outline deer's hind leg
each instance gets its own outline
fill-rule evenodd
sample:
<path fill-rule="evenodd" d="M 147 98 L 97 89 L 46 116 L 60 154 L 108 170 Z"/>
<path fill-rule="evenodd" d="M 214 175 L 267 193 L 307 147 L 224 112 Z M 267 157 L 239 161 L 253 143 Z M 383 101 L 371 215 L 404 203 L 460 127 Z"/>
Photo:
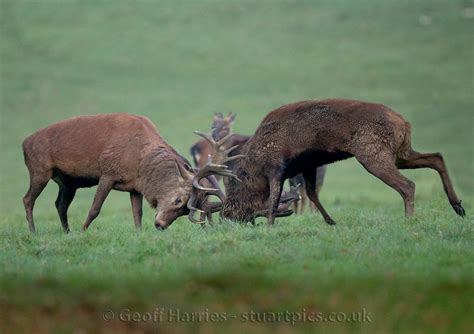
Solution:
<path fill-rule="evenodd" d="M 395 157 L 390 151 L 381 151 L 376 154 L 371 156 L 363 155 L 355 155 L 356 159 L 362 164 L 367 171 L 378 178 L 386 184 L 396 190 L 400 194 L 403 199 L 405 208 L 405 216 L 410 218 L 414 213 L 415 184 L 400 173 L 395 163 Z"/>
<path fill-rule="evenodd" d="M 293 205 L 293 210 L 295 214 L 303 214 L 305 208 L 306 198 L 306 194 L 302 189 L 304 181 L 301 175 L 299 174 L 295 177 L 289 178 L 289 182 L 290 188 L 295 187 L 299 185 L 300 187 L 298 190 L 300 194 L 301 198 L 301 199 L 294 202 Z"/>
<path fill-rule="evenodd" d="M 296 201 L 295 203 L 296 203 L 300 202 L 297 214 L 303 214 L 306 209 L 306 205 L 308 197 L 306 191 L 303 187 L 305 186 L 303 185 L 301 185 L 299 191 L 299 192 L 301 199 L 300 201 Z"/>
<path fill-rule="evenodd" d="M 446 167 L 443 157 L 440 153 L 429 153 L 423 154 L 410 149 L 406 154 L 396 160 L 396 164 L 399 169 L 431 168 L 438 172 L 442 181 L 444 190 L 452 207 L 458 215 L 464 217 L 465 215 L 465 211 L 461 204 L 461 202 L 458 198 L 455 192 Z"/>
<path fill-rule="evenodd" d="M 62 185 L 59 185 L 59 189 L 58 196 L 55 203 L 62 226 L 64 232 L 68 234 L 70 230 L 69 227 L 67 213 L 69 207 L 76 193 L 76 188 Z"/>
<path fill-rule="evenodd" d="M 35 233 L 36 232 L 34 223 L 33 212 L 34 205 L 36 200 L 46 186 L 52 176 L 52 172 L 48 170 L 41 172 L 34 172 L 30 170 L 30 184 L 29 188 L 27 192 L 23 198 L 23 201 L 26 213 L 26 217 L 28 222 L 30 233 Z"/>

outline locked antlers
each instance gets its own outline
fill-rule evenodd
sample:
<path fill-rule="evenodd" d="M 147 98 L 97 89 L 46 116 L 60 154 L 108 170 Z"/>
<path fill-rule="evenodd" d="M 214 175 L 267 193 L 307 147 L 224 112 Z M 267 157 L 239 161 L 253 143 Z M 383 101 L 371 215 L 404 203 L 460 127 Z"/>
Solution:
<path fill-rule="evenodd" d="M 216 141 L 212 136 L 213 130 L 211 132 L 207 133 L 197 131 L 193 132 L 204 138 L 211 144 L 212 152 L 209 156 L 208 162 L 200 169 L 196 173 L 192 181 L 192 185 L 193 187 L 191 195 L 188 201 L 187 206 L 190 211 L 188 217 L 191 222 L 200 224 L 204 224 L 206 216 L 210 217 L 211 214 L 220 210 L 225 199 L 224 193 L 220 190 L 217 182 L 213 176 L 216 175 L 231 177 L 239 180 L 235 174 L 229 169 L 225 163 L 244 157 L 244 155 L 237 155 L 229 157 L 229 154 L 239 146 L 237 145 L 227 149 L 224 144 L 234 135 L 231 133 L 221 139 Z M 201 209 L 197 208 L 196 203 L 200 192 L 204 192 L 206 196 L 214 196 L 218 197 L 221 203 L 209 203 Z M 201 186 L 200 182 L 204 177 L 211 181 L 213 188 Z M 197 211 L 200 215 L 199 219 L 193 218 Z"/>

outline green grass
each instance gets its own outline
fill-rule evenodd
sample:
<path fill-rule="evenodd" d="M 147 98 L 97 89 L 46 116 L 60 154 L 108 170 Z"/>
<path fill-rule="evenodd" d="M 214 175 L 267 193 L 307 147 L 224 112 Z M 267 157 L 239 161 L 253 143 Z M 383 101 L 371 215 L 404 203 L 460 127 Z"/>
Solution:
<path fill-rule="evenodd" d="M 0 332 L 140 331 L 261 332 L 453 332 L 471 332 L 474 288 L 473 181 L 473 21 L 465 7 L 474 6 L 471 2 L 446 0 L 360 1 L 188 1 L 132 2 L 120 1 L 22 1 L 1 0 L 1 51 L 0 296 Z M 320 199 L 339 225 L 329 228 L 319 215 L 308 213 L 279 220 L 274 228 L 267 228 L 262 220 L 256 228 L 225 222 L 204 230 L 182 218 L 161 234 L 152 227 L 153 212 L 146 207 L 143 232 L 135 232 L 127 193 L 111 193 L 100 215 L 86 234 L 80 231 L 94 194 L 94 189 L 81 190 L 69 210 L 71 233 L 64 236 L 53 204 L 58 187 L 51 181 L 34 207 L 38 235 L 29 235 L 21 199 L 29 185 L 21 150 L 22 139 L 37 129 L 62 119 L 81 114 L 127 112 L 149 116 L 169 143 L 185 156 L 196 137 L 191 131 L 208 129 L 212 112 L 238 112 L 235 132 L 251 134 L 268 111 L 290 101 L 340 97 L 382 102 L 404 115 L 412 123 L 414 148 L 422 152 L 442 151 L 457 191 L 468 213 L 464 221 L 456 216 L 447 202 L 438 176 L 431 170 L 403 171 L 417 186 L 415 219 L 404 220 L 401 197 L 351 160 L 330 166 Z M 244 312 L 312 311 L 320 313 L 370 311 L 371 323 L 241 323 L 238 318 L 223 322 L 168 323 L 103 321 L 102 312 L 111 308 L 116 314 L 122 309 L 150 312 L 157 307 L 187 311 L 225 312 L 237 315 Z"/>

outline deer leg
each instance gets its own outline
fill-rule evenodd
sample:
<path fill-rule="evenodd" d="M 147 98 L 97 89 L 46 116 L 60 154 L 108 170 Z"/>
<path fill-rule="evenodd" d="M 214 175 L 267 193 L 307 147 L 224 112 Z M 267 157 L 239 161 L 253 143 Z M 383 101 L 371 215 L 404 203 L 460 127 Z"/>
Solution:
<path fill-rule="evenodd" d="M 83 230 L 85 231 L 96 217 L 99 215 L 102 205 L 109 193 L 112 188 L 114 183 L 113 179 L 106 177 L 102 177 L 99 181 L 97 190 L 94 198 L 93 203 L 89 211 L 88 216 L 84 225 L 83 226 Z"/>
<path fill-rule="evenodd" d="M 414 213 L 414 207 L 415 185 L 412 181 L 403 176 L 398 170 L 393 160 L 394 160 L 390 153 L 384 154 L 379 152 L 377 159 L 371 158 L 364 158 L 356 156 L 357 160 L 362 164 L 367 171 L 378 178 L 386 184 L 396 190 L 402 197 L 404 201 L 405 211 L 405 216 L 410 218 Z"/>
<path fill-rule="evenodd" d="M 396 164 L 399 169 L 431 168 L 438 172 L 442 181 L 443 187 L 450 203 L 456 213 L 460 216 L 465 217 L 465 211 L 461 204 L 461 202 L 458 198 L 455 192 L 446 167 L 443 157 L 440 153 L 431 153 L 423 154 L 412 150 L 407 157 L 397 159 Z"/>
<path fill-rule="evenodd" d="M 58 196 L 55 203 L 61 222 L 63 230 L 66 234 L 70 231 L 68 223 L 67 211 L 74 197 L 76 192 L 76 188 L 71 188 L 64 186 L 60 186 Z"/>
<path fill-rule="evenodd" d="M 310 207 L 311 211 L 319 211 L 315 204 L 312 202 L 310 202 Z M 319 196 L 321 188 L 316 184 L 316 188 L 315 191 L 318 196 L 319 199 Z"/>
<path fill-rule="evenodd" d="M 296 214 L 300 214 L 300 210 L 302 209 L 302 202 L 303 198 L 301 196 L 301 199 L 294 202 L 293 205 L 293 210 L 295 213 Z"/>
<path fill-rule="evenodd" d="M 281 180 L 279 176 L 273 176 L 270 181 L 269 207 L 270 211 L 268 217 L 268 225 L 273 225 L 278 208 L 280 200 L 282 188 L 283 185 Z"/>
<path fill-rule="evenodd" d="M 324 176 L 325 170 L 324 166 L 316 168 L 314 177 L 315 191 L 318 196 L 318 200 L 319 199 L 319 195 L 321 187 L 320 181 L 321 183 Z M 319 211 L 313 201 L 309 201 L 309 207 L 310 211 Z M 304 190 L 304 196 L 308 197 L 307 196 L 306 190 Z"/>
<path fill-rule="evenodd" d="M 316 182 L 315 180 L 316 190 L 318 194 L 319 194 L 322 188 L 326 171 L 326 165 L 324 165 L 319 167 L 318 167 L 316 171 Z"/>
<path fill-rule="evenodd" d="M 130 192 L 130 198 L 132 209 L 133 216 L 135 224 L 136 229 L 141 229 L 142 225 L 142 218 L 143 212 L 142 208 L 143 198 L 142 194 L 134 191 Z"/>
<path fill-rule="evenodd" d="M 316 192 L 318 195 L 318 197 L 320 193 L 323 185 L 324 178 L 326 170 L 326 165 L 324 165 L 319 167 L 318 167 L 316 171 L 316 180 L 315 182 Z M 314 203 L 311 203 L 311 210 L 317 210 L 316 205 L 315 207 Z"/>
<path fill-rule="evenodd" d="M 301 200 L 296 200 L 298 201 L 294 201 L 292 205 L 293 209 L 293 211 L 295 214 L 299 214 L 301 207 Z M 288 179 L 288 182 L 290 186 L 290 188 L 291 190 L 291 187 L 295 187 L 299 184 L 298 183 L 297 177 L 293 177 Z M 301 189 L 300 187 L 299 189 Z"/>
<path fill-rule="evenodd" d="M 300 181 L 300 186 L 298 190 L 300 195 L 301 200 L 294 203 L 296 203 L 300 202 L 299 209 L 300 210 L 295 213 L 299 214 L 303 214 L 306 208 L 306 205 L 308 197 L 306 193 L 306 190 L 304 189 L 305 183 L 303 176 L 301 174 Z"/>
<path fill-rule="evenodd" d="M 209 211 L 207 212 L 206 213 L 206 217 L 208 222 L 210 226 L 213 226 L 214 221 L 213 221 L 212 217 L 212 213 L 213 212 Z M 205 227 L 203 223 L 202 225 L 203 229 Z"/>
<path fill-rule="evenodd" d="M 336 223 L 329 215 L 324 208 L 320 202 L 318 195 L 315 188 L 316 188 L 315 183 L 317 175 L 317 170 L 310 170 L 312 171 L 307 171 L 303 173 L 305 181 L 305 187 L 307 195 L 322 215 L 326 223 L 330 225 L 335 225 Z"/>
<path fill-rule="evenodd" d="M 310 201 L 309 206 L 310 206 L 310 210 L 311 212 L 316 211 L 318 212 L 319 211 L 315 205 L 312 201 Z M 316 194 L 318 194 L 318 199 L 319 197 L 319 193 L 316 189 Z"/>
<path fill-rule="evenodd" d="M 37 198 L 41 193 L 46 186 L 49 181 L 51 177 L 51 172 L 40 176 L 34 175 L 30 173 L 30 184 L 29 188 L 27 192 L 23 198 L 23 201 L 26 213 L 26 217 L 28 222 L 30 233 L 35 233 L 36 232 L 34 223 L 33 212 L 34 205 Z"/>
<path fill-rule="evenodd" d="M 303 214 L 306 208 L 306 204 L 308 199 L 308 197 L 306 193 L 306 190 L 303 188 L 300 188 L 299 191 L 301 198 L 300 202 L 301 202 L 299 214 Z M 303 187 L 303 185 L 301 186 Z"/>

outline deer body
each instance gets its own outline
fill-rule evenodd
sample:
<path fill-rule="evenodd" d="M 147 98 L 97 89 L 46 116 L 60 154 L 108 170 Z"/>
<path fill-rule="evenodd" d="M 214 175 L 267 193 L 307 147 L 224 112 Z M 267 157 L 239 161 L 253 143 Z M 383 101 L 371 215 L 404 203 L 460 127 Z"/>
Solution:
<path fill-rule="evenodd" d="M 23 199 L 30 230 L 34 233 L 33 208 L 36 199 L 51 178 L 60 186 L 56 205 L 64 231 L 69 231 L 67 211 L 75 195 L 77 189 L 98 185 L 94 201 L 83 228 L 86 229 L 97 216 L 106 197 L 112 189 L 129 192 L 136 226 L 141 227 L 143 197 L 157 210 L 156 227 L 167 226 L 179 216 L 189 212 L 185 205 L 193 186 L 190 181 L 192 177 L 187 161 L 162 139 L 154 125 L 145 117 L 126 114 L 112 114 L 106 115 L 80 116 L 57 123 L 36 132 L 23 141 L 24 158 L 30 175 L 30 188 Z"/>
<path fill-rule="evenodd" d="M 328 224 L 336 224 L 320 203 L 315 187 L 316 171 L 319 166 L 354 157 L 372 174 L 400 193 L 404 201 L 406 217 L 414 213 L 414 183 L 403 176 L 397 169 L 414 168 L 433 168 L 440 174 L 444 188 L 450 203 L 457 214 L 464 215 L 464 209 L 455 193 L 442 157 L 440 153 L 426 154 L 418 153 L 411 148 L 411 126 L 402 116 L 383 105 L 351 100 L 332 99 L 319 101 L 306 101 L 285 105 L 269 113 L 263 120 L 253 136 L 245 146 L 246 157 L 239 160 L 234 172 L 241 181 L 230 179 L 226 189 L 227 197 L 220 214 L 226 218 L 241 221 L 252 221 L 252 212 L 256 206 L 268 204 L 268 222 L 273 225 L 284 180 L 295 176 L 300 173 L 303 175 L 308 196 L 319 210 Z"/>

